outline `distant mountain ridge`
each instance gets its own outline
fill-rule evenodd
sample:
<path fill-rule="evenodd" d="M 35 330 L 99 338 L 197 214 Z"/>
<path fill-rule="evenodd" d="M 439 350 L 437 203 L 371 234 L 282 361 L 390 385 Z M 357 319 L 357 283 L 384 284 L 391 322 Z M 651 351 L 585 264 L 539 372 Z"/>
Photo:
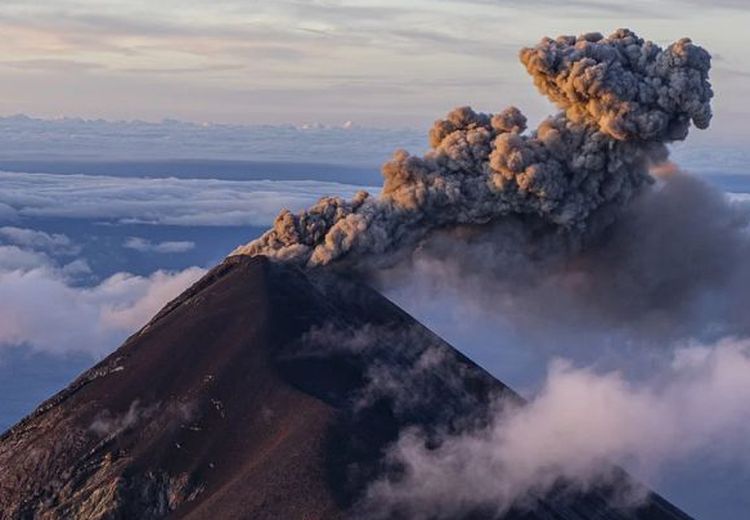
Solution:
<path fill-rule="evenodd" d="M 298 124 L 247 124 L 199 123 L 166 119 L 158 122 L 97 120 L 72 117 L 45 119 L 19 115 L 0 118 L 0 159 L 9 161 L 48 160 L 92 161 L 208 160 L 286 162 L 350 165 L 377 168 L 396 148 L 404 146 L 417 150 L 426 147 L 423 133 L 409 128 L 380 128 L 360 126 L 347 122 L 340 125 L 327 125 L 318 123 Z"/>

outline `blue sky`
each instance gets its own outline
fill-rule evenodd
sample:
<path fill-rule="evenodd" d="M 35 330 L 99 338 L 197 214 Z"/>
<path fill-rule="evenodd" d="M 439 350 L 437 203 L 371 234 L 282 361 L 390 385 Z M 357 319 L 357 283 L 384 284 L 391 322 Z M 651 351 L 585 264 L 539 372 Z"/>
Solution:
<path fill-rule="evenodd" d="M 0 114 L 26 113 L 45 117 L 80 116 L 91 118 L 160 120 L 169 117 L 195 121 L 246 123 L 301 123 L 313 121 L 336 125 L 348 120 L 364 125 L 424 128 L 453 106 L 468 104 L 490 113 L 516 103 L 534 120 L 548 114 L 552 108 L 535 92 L 516 58 L 519 47 L 536 43 L 542 36 L 593 31 L 607 32 L 626 25 L 645 37 L 665 45 L 687 34 L 714 54 L 713 82 L 718 95 L 714 105 L 717 113 L 712 133 L 697 140 L 741 140 L 748 135 L 743 122 L 750 114 L 744 93 L 750 67 L 746 54 L 750 9 L 743 0 L 633 1 L 472 0 L 466 1 L 323 0 L 315 1 L 163 0 L 159 2 L 98 0 L 5 0 L 0 7 L 0 24 L 5 50 L 0 66 Z"/>

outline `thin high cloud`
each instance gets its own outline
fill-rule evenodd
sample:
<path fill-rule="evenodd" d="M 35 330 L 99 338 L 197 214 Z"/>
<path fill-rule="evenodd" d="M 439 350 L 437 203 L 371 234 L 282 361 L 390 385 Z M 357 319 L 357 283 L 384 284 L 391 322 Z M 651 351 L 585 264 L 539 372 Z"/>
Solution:
<path fill-rule="evenodd" d="M 0 183 L 4 184 L 0 196 L 0 206 L 12 209 L 12 217 L 43 217 L 91 219 L 112 222 L 191 226 L 268 226 L 276 216 L 279 206 L 295 210 L 301 209 L 325 195 L 336 194 L 346 197 L 352 196 L 360 187 L 328 182 L 304 181 L 234 181 L 163 178 L 125 178 L 78 175 L 29 174 L 0 172 Z"/>
<path fill-rule="evenodd" d="M 622 24 L 648 30 L 658 22 L 665 33 L 677 38 L 686 23 L 697 40 L 742 63 L 745 56 L 716 33 L 715 24 L 702 22 L 726 16 L 727 9 L 740 6 L 732 0 L 716 3 L 693 2 L 691 9 L 676 9 L 677 1 L 657 5 L 643 1 L 630 2 L 624 14 L 622 3 L 588 0 L 562 4 L 541 0 L 529 2 L 500 2 L 476 0 L 469 3 L 453 1 L 429 2 L 422 0 L 406 5 L 392 1 L 364 4 L 347 1 L 334 3 L 280 2 L 258 5 L 232 1 L 150 5 L 142 1 L 111 4 L 107 10 L 80 2 L 9 2 L 0 7 L 0 22 L 9 56 L 0 67 L 0 97 L 9 101 L 0 105 L 0 112 L 30 111 L 89 116 L 159 118 L 167 116 L 191 119 L 280 123 L 319 120 L 329 123 L 350 119 L 369 124 L 427 125 L 435 114 L 466 100 L 466 92 L 470 88 L 472 105 L 486 109 L 496 104 L 498 81 L 504 80 L 503 96 L 514 105 L 525 100 L 519 84 L 527 82 L 514 64 L 516 47 L 529 42 L 530 32 L 559 32 L 561 19 L 573 34 L 592 27 L 606 32 Z M 370 87 L 356 89 L 338 77 L 342 74 L 363 78 Z M 48 78 L 65 87 L 53 93 L 40 87 L 40 78 Z M 439 82 L 451 77 L 462 82 L 463 93 Z M 746 24 L 741 11 L 726 24 Z M 373 87 L 386 81 L 390 88 Z M 174 96 L 177 87 L 183 96 Z"/>

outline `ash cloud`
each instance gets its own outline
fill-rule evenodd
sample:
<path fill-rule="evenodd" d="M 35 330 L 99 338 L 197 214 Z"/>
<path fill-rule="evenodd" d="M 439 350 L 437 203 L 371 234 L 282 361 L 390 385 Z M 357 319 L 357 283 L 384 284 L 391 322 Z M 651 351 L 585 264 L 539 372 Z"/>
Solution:
<path fill-rule="evenodd" d="M 750 267 L 746 261 L 750 256 L 750 211 L 746 205 L 730 202 L 725 195 L 700 180 L 679 171 L 661 172 L 654 187 L 636 198 L 620 217 L 581 249 L 570 248 L 565 236 L 550 232 L 544 224 L 506 220 L 481 229 L 463 228 L 432 235 L 406 262 L 377 274 L 377 284 L 390 296 L 407 308 L 422 308 L 425 301 L 461 300 L 479 320 L 494 320 L 498 333 L 493 342 L 514 341 L 534 347 L 590 347 L 600 352 L 606 342 L 621 347 L 636 344 L 665 347 L 689 339 L 711 342 L 727 336 L 743 337 L 750 334 L 750 319 L 744 311 L 750 304 Z"/>
<path fill-rule="evenodd" d="M 411 251 L 431 232 L 467 225 L 483 225 L 508 216 L 537 219 L 561 230 L 579 235 L 593 226 L 592 222 L 628 204 L 651 180 L 647 168 L 667 160 L 666 142 L 685 139 L 691 122 L 701 129 L 707 127 L 711 118 L 710 100 L 713 94 L 708 79 L 710 55 L 686 38 L 663 49 L 623 28 L 606 38 L 599 34 L 544 39 L 535 47 L 522 50 L 519 57 L 541 92 L 558 105 L 562 112 L 543 121 L 534 132 L 526 133 L 526 117 L 514 106 L 494 115 L 478 113 L 467 107 L 457 108 L 430 130 L 430 151 L 423 157 L 412 156 L 400 149 L 383 168 L 384 186 L 378 198 L 361 191 L 351 201 L 336 197 L 325 198 L 299 215 L 284 210 L 277 218 L 272 229 L 258 239 L 235 250 L 232 254 L 263 255 L 312 267 L 343 261 L 356 264 L 389 261 L 394 253 Z"/>

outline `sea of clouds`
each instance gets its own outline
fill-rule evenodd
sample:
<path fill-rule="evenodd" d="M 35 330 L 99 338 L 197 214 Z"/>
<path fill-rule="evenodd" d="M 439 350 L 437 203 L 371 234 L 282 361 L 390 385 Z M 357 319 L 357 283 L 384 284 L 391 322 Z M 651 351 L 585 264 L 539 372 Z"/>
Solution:
<path fill-rule="evenodd" d="M 205 179 L 149 178 L 127 178 L 91 175 L 35 174 L 0 171 L 0 182 L 4 188 L 0 192 L 0 221 L 12 222 L 25 218 L 52 217 L 62 219 L 84 219 L 123 223 L 139 223 L 180 226 L 266 226 L 272 223 L 280 207 L 298 210 L 325 195 L 333 193 L 351 197 L 360 187 L 336 183 L 310 180 L 294 181 L 255 180 L 251 181 L 237 181 Z"/>

